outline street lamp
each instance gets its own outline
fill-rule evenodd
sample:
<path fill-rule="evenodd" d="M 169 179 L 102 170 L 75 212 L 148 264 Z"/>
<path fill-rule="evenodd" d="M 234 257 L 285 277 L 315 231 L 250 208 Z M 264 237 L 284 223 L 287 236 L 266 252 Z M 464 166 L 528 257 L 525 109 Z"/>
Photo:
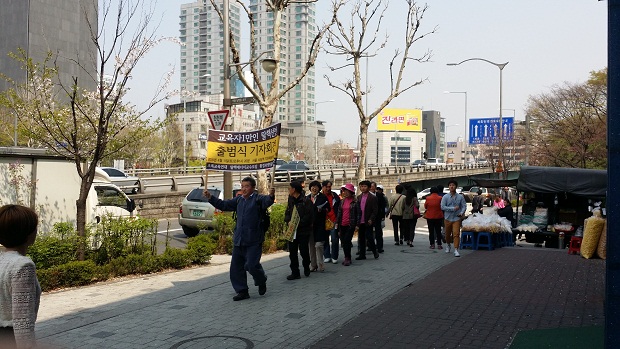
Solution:
<path fill-rule="evenodd" d="M 503 138 L 502 111 L 501 113 L 502 107 L 502 76 L 503 68 L 510 62 L 502 63 L 497 63 L 481 58 L 471 58 L 462 61 L 458 63 L 447 63 L 448 66 L 454 66 L 459 65 L 465 62 L 474 60 L 483 61 L 490 64 L 494 65 L 499 68 L 500 73 L 499 86 L 499 147 L 500 153 L 499 156 L 500 166 L 502 166 L 504 162 L 503 145 Z"/>
<path fill-rule="evenodd" d="M 464 164 L 466 164 L 467 158 L 468 144 L 467 132 L 468 128 L 467 115 L 467 92 L 465 91 L 444 91 L 444 93 L 449 94 L 464 94 L 465 98 L 464 127 L 464 151 L 465 153 Z"/>
<path fill-rule="evenodd" d="M 315 118 L 314 118 L 316 130 L 315 147 L 315 155 L 314 153 L 315 166 L 318 166 L 318 152 L 319 146 L 318 148 L 319 140 L 319 130 L 317 116 L 317 105 L 323 103 L 328 103 L 335 102 L 334 98 L 329 100 L 317 102 L 314 103 L 315 107 L 314 108 Z M 304 133 L 305 135 L 306 131 L 304 128 Z M 305 127 L 305 122 L 304 125 Z"/>
<path fill-rule="evenodd" d="M 514 166 L 515 161 L 516 163 L 515 156 L 515 152 L 516 148 L 515 143 L 515 130 L 513 127 L 512 141 L 513 139 L 512 156 L 512 162 L 511 166 Z M 514 109 L 505 108 L 502 110 L 512 111 L 513 113 L 513 125 L 516 125 L 516 110 Z"/>

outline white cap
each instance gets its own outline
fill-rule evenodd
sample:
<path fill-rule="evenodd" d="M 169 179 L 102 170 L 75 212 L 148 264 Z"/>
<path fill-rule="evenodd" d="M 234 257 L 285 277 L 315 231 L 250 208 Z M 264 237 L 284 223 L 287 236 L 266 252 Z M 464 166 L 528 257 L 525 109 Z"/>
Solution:
<path fill-rule="evenodd" d="M 383 190 L 384 189 L 383 185 L 379 184 L 375 187 L 378 189 L 382 189 Z"/>

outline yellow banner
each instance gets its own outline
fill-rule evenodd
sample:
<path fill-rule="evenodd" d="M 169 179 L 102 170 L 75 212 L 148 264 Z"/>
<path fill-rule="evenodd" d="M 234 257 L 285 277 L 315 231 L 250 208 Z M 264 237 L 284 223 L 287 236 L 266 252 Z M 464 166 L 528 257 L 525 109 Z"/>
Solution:
<path fill-rule="evenodd" d="M 208 142 L 207 143 L 206 168 L 211 170 L 230 171 L 242 171 L 266 169 L 274 166 L 274 162 L 277 157 L 278 152 L 281 124 L 278 123 L 267 128 L 255 131 L 245 132 L 240 132 L 209 130 Z"/>
<path fill-rule="evenodd" d="M 377 120 L 377 131 L 422 131 L 422 110 L 416 109 L 394 109 L 384 108 L 376 118 Z"/>

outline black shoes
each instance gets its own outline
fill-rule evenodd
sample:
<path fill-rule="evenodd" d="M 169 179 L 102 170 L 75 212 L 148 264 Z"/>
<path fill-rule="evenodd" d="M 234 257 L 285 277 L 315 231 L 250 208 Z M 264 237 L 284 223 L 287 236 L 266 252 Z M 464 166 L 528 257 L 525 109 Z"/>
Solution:
<path fill-rule="evenodd" d="M 304 267 L 304 275 L 307 277 L 311 276 L 310 275 L 311 270 L 310 269 L 309 267 Z"/>
<path fill-rule="evenodd" d="M 379 258 L 379 252 L 374 252 L 374 258 L 377 259 Z"/>
<path fill-rule="evenodd" d="M 233 301 L 239 301 L 244 300 L 250 298 L 249 294 L 246 290 L 245 292 L 240 292 L 236 294 L 233 298 Z"/>
<path fill-rule="evenodd" d="M 286 277 L 288 279 L 286 280 L 291 280 L 300 279 L 300 275 L 296 274 L 292 274 Z"/>
<path fill-rule="evenodd" d="M 265 294 L 267 290 L 266 284 L 262 284 L 258 286 L 259 295 L 261 295 L 261 296 Z"/>
<path fill-rule="evenodd" d="M 384 253 L 384 251 L 385 250 L 381 249 L 377 251 L 380 253 Z"/>
<path fill-rule="evenodd" d="M 364 256 L 360 256 L 356 258 L 354 259 L 356 260 L 364 260 L 367 258 Z"/>

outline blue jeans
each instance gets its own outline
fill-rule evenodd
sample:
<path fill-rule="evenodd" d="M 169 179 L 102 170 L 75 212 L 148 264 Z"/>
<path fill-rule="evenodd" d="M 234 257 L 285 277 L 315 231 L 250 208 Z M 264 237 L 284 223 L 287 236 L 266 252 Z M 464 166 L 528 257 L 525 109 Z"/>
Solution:
<path fill-rule="evenodd" d="M 324 245 L 324 258 L 338 259 L 339 251 L 339 238 L 336 229 L 333 229 L 329 231 L 326 231 L 326 234 L 329 234 L 326 241 Z M 329 237 L 331 237 L 331 246 L 329 243 Z"/>

